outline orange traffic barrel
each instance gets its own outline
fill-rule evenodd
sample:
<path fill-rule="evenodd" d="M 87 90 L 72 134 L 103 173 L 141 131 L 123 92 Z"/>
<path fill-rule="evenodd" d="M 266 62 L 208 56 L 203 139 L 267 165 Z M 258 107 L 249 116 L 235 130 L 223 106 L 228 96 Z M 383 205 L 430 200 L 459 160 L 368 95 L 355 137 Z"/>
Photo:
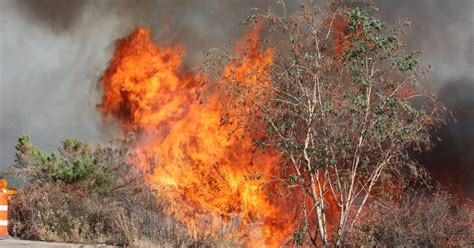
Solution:
<path fill-rule="evenodd" d="M 10 237 L 8 231 L 8 194 L 7 194 L 4 189 L 1 193 L 0 191 L 0 239 Z"/>

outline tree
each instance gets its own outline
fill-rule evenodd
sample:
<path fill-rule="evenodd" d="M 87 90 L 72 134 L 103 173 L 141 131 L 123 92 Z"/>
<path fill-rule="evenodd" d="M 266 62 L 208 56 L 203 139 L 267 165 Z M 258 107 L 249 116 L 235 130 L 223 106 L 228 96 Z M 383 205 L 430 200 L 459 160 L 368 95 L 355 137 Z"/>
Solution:
<path fill-rule="evenodd" d="M 280 181 L 287 185 L 287 193 L 299 201 L 299 214 L 293 241 L 297 244 L 326 245 L 333 242 L 340 245 L 346 232 L 351 229 L 369 199 L 376 196 L 394 194 L 413 176 L 423 176 L 423 170 L 408 154 L 410 150 L 430 147 L 429 129 L 441 122 L 444 108 L 428 90 L 421 78 L 428 71 L 421 69 L 417 53 L 404 53 L 403 35 L 408 24 L 404 22 L 391 28 L 370 14 L 372 9 L 338 9 L 327 13 L 313 4 L 303 4 L 300 10 L 289 17 L 284 6 L 281 2 L 284 12 L 280 15 L 270 9 L 263 14 L 254 14 L 246 20 L 247 25 L 268 26 L 267 39 L 261 42 L 265 48 L 273 50 L 273 65 L 264 68 L 271 79 L 262 78 L 260 84 L 241 82 L 254 77 L 236 77 L 234 72 L 223 74 L 223 85 L 235 100 L 231 107 L 229 121 L 251 116 L 256 123 L 265 123 L 267 128 L 255 141 L 255 146 L 278 148 L 282 155 Z M 231 53 L 223 52 L 210 69 L 238 61 Z"/>

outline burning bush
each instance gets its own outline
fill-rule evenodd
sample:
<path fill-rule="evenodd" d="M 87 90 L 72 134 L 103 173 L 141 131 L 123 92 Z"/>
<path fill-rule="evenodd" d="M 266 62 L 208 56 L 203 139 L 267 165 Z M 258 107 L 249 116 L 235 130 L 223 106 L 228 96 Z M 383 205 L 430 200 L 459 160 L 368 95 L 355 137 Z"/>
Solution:
<path fill-rule="evenodd" d="M 167 246 L 176 247 L 193 244 L 195 241 L 190 238 L 184 228 L 171 218 L 165 216 L 161 205 L 148 185 L 144 182 L 143 171 L 127 162 L 130 152 L 131 139 L 118 141 L 108 147 L 96 146 L 74 139 L 68 139 L 62 143 L 57 153 L 45 154 L 32 145 L 27 135 L 23 135 L 18 139 L 16 165 L 7 172 L 23 177 L 26 185 L 14 195 L 10 202 L 10 233 L 14 236 L 25 239 L 59 241 L 67 242 L 104 243 L 117 245 L 150 246 Z M 203 239 L 198 242 L 210 244 L 209 240 Z"/>
<path fill-rule="evenodd" d="M 366 204 L 379 195 L 396 195 L 403 191 L 407 180 L 424 176 L 424 171 L 408 154 L 409 149 L 430 147 L 429 129 L 441 122 L 443 107 L 421 79 L 424 72 L 416 53 L 405 53 L 403 41 L 404 25 L 388 27 L 365 9 L 343 9 L 327 12 L 310 3 L 303 3 L 301 10 L 288 16 L 284 3 L 279 1 L 283 8 L 282 16 L 271 10 L 248 17 L 249 30 L 231 51 L 213 50 L 203 71 L 187 71 L 183 65 L 184 48 L 178 44 L 164 46 L 154 43 L 147 28 L 139 27 L 128 36 L 117 41 L 113 57 L 99 82 L 104 94 L 97 107 L 106 121 L 117 121 L 123 134 L 132 134 L 137 139 L 122 141 L 111 147 L 92 146 L 73 139 L 63 142 L 58 154 L 44 154 L 31 144 L 27 136 L 19 137 L 16 173 L 25 176 L 27 185 L 12 201 L 12 233 L 24 238 L 76 241 L 102 241 L 110 243 L 130 245 L 144 239 L 169 242 L 175 247 L 221 231 L 226 238 L 230 235 L 250 247 L 292 245 L 312 246 L 343 245 L 349 235 L 355 243 L 360 243 L 357 230 L 371 231 L 365 238 L 370 242 L 383 234 L 372 237 L 370 233 L 380 233 L 382 229 L 373 223 L 367 227 L 358 224 L 362 215 L 370 211 Z M 174 221 L 164 215 L 176 217 L 187 229 L 189 236 L 180 234 L 181 227 L 171 233 L 158 222 Z M 430 233 L 404 239 L 419 244 L 428 244 L 420 239 L 424 235 L 437 244 L 445 244 Z M 427 218 L 415 204 L 414 210 L 422 218 Z M 393 242 L 382 237 L 375 245 Z M 445 218 L 459 219 L 463 214 L 454 214 Z M 194 245 L 207 245 L 205 240 Z M 464 238 L 448 243 L 463 242 Z"/>
<path fill-rule="evenodd" d="M 153 43 L 148 29 L 139 26 L 131 35 L 117 41 L 113 57 L 99 83 L 105 93 L 98 107 L 105 120 L 118 122 L 125 134 L 132 133 L 138 138 L 133 147 L 137 155 L 131 159 L 138 167 L 147 170 L 146 182 L 158 192 L 157 197 L 167 203 L 166 212 L 175 216 L 196 234 L 196 225 L 203 217 L 213 226 L 217 219 L 232 227 L 237 218 L 239 236 L 247 246 L 278 246 L 288 242 L 297 245 L 341 244 L 363 210 L 368 199 L 379 194 L 395 194 L 401 191 L 407 179 L 424 175 L 423 170 L 410 157 L 407 151 L 413 147 L 419 149 L 430 146 L 429 129 L 441 122 L 443 107 L 421 79 L 425 71 L 419 65 L 418 53 L 405 53 L 403 35 L 406 25 L 387 26 L 365 9 L 339 9 L 328 13 L 309 3 L 303 3 L 301 10 L 288 16 L 283 2 L 282 8 L 281 15 L 271 10 L 248 17 L 249 30 L 233 49 L 210 53 L 205 73 L 185 70 L 182 65 L 183 49 L 179 44 L 165 46 Z M 69 170 L 64 175 L 82 175 Z"/>
<path fill-rule="evenodd" d="M 407 27 L 407 23 L 389 26 L 372 14 L 376 9 L 365 8 L 343 9 L 327 12 L 320 9 L 318 5 L 310 3 L 302 3 L 301 10 L 289 16 L 282 2 L 283 11 L 279 12 L 269 9 L 266 13 L 252 15 L 245 22 L 251 26 L 266 26 L 268 31 L 260 42 L 261 51 L 271 50 L 274 61 L 260 69 L 265 73 L 253 73 L 241 70 L 240 65 L 246 65 L 246 57 L 255 58 L 249 50 L 242 56 L 229 53 L 217 54 L 217 61 L 224 62 L 210 64 L 211 70 L 222 72 L 222 85 L 235 100 L 228 105 L 230 117 L 225 120 L 234 123 L 243 118 L 250 119 L 241 127 L 252 133 L 255 147 L 264 151 L 276 149 L 281 159 L 273 166 L 278 173 L 273 174 L 273 181 L 282 182 L 284 193 L 289 197 L 296 216 L 292 243 L 296 245 L 341 245 L 347 232 L 351 230 L 370 199 L 379 195 L 395 195 L 401 193 L 409 180 L 425 178 L 426 172 L 408 154 L 413 147 L 418 150 L 429 148 L 431 144 L 429 130 L 442 122 L 444 107 L 422 79 L 427 70 L 422 68 L 417 53 L 405 51 L 403 35 Z M 228 64 L 239 65 L 232 68 Z"/>
<path fill-rule="evenodd" d="M 133 33 L 117 42 L 114 54 L 100 82 L 104 92 L 103 99 L 98 106 L 100 111 L 108 121 L 116 121 L 121 125 L 123 133 L 133 133 L 137 138 L 133 148 L 137 155 L 131 159 L 135 165 L 146 170 L 146 181 L 157 193 L 159 199 L 166 202 L 166 212 L 186 224 L 193 237 L 215 234 L 215 230 L 232 230 L 238 234 L 236 238 L 244 241 L 247 245 L 256 246 L 268 245 L 277 246 L 291 231 L 292 213 L 275 202 L 269 191 L 261 186 L 270 179 L 279 156 L 270 150 L 256 150 L 251 138 L 256 134 L 236 127 L 247 124 L 245 117 L 234 123 L 222 123 L 228 113 L 226 107 L 235 99 L 231 98 L 223 99 L 224 91 L 215 87 L 216 83 L 205 75 L 185 70 L 182 65 L 183 49 L 179 45 L 163 46 L 152 41 L 149 30 L 139 26 Z M 267 75 L 266 69 L 273 61 L 271 49 L 261 50 L 259 44 L 259 29 L 251 28 L 238 44 L 235 53 L 245 58 L 239 63 L 230 63 L 226 72 L 239 74 L 246 79 L 246 84 L 258 84 L 261 76 Z M 202 231 L 202 225 L 210 226 Z"/>

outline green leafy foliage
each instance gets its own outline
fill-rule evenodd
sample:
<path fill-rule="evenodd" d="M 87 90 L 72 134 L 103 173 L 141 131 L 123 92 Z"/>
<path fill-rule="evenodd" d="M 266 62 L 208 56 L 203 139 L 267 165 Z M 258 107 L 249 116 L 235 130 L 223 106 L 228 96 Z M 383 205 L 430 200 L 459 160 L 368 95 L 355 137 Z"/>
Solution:
<path fill-rule="evenodd" d="M 411 71 L 415 71 L 416 67 L 416 66 L 420 64 L 420 60 L 413 54 L 408 54 L 396 59 L 396 60 L 393 61 L 393 67 L 403 72 Z"/>
<path fill-rule="evenodd" d="M 120 171 L 120 167 L 127 167 L 125 160 L 126 153 L 125 148 L 131 141 L 123 141 L 122 147 L 112 148 L 94 147 L 77 139 L 68 139 L 61 143 L 58 153 L 45 154 L 32 144 L 28 134 L 23 134 L 18 140 L 16 147 L 17 153 L 17 167 L 10 170 L 17 172 L 26 178 L 27 183 L 55 183 L 74 184 L 89 191 L 102 194 L 108 194 L 114 185 L 116 178 L 116 173 Z"/>

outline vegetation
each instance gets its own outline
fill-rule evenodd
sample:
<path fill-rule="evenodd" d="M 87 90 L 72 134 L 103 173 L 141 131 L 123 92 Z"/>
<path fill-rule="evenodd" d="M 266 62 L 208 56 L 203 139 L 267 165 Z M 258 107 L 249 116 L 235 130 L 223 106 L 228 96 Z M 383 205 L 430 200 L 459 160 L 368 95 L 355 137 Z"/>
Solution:
<path fill-rule="evenodd" d="M 432 194 L 416 194 L 405 196 L 401 202 L 374 202 L 367 207 L 352 231 L 348 236 L 346 243 L 359 247 L 361 246 L 370 247 L 379 246 L 398 247 L 402 246 L 415 247 L 468 247 L 474 243 L 474 227 L 472 224 L 474 220 L 474 210 L 472 202 L 460 202 L 452 196 L 444 192 L 440 192 Z"/>
<path fill-rule="evenodd" d="M 223 86 L 235 101 L 229 105 L 229 115 L 224 121 L 232 121 L 243 116 L 255 118 L 252 123 L 265 123 L 264 135 L 255 135 L 255 147 L 276 149 L 281 152 L 280 175 L 273 181 L 284 185 L 285 196 L 299 201 L 295 229 L 289 246 L 467 246 L 473 243 L 473 204 L 458 204 L 446 193 L 415 197 L 403 193 L 411 180 L 421 181 L 428 178 L 422 167 L 409 157 L 409 151 L 431 147 L 429 129 L 441 123 L 444 108 L 427 89 L 422 77 L 425 71 L 421 68 L 417 53 L 404 53 L 403 37 L 406 23 L 390 27 L 376 18 L 366 9 L 339 9 L 327 15 L 315 5 L 303 4 L 301 10 L 289 17 L 282 2 L 283 10 L 281 16 L 272 10 L 250 16 L 245 22 L 250 25 L 267 25 L 269 38 L 262 43 L 273 51 L 274 65 L 263 69 L 270 78 L 271 84 L 242 83 L 230 73 L 223 75 Z M 63 141 L 57 153 L 45 154 L 31 143 L 29 136 L 23 135 L 18 139 L 16 164 L 8 172 L 23 177 L 26 185 L 10 201 L 10 234 L 26 239 L 109 244 L 131 246 L 207 247 L 228 246 L 227 241 L 205 237 L 196 241 L 171 217 L 164 213 L 164 208 L 146 181 L 146 172 L 129 163 L 133 139 L 119 140 L 106 147 L 91 145 L 75 139 Z M 238 59 L 229 51 L 211 58 L 210 71 L 225 72 L 224 67 Z M 250 125 L 243 128 L 262 130 L 262 125 Z"/>
<path fill-rule="evenodd" d="M 26 185 L 13 196 L 9 204 L 10 235 L 24 239 L 88 243 L 104 243 L 116 245 L 151 247 L 173 247 L 192 246 L 198 244 L 210 245 L 214 241 L 205 237 L 196 241 L 189 237 L 187 231 L 173 219 L 165 215 L 162 206 L 145 182 L 144 172 L 131 164 L 127 163 L 127 158 L 130 154 L 131 139 L 117 141 L 108 147 L 94 146 L 75 139 L 68 139 L 62 143 L 57 153 L 45 154 L 32 144 L 28 135 L 21 135 L 16 146 L 17 154 L 16 166 L 9 168 L 8 173 L 17 175 L 24 179 Z"/>
<path fill-rule="evenodd" d="M 108 147 L 94 146 L 75 139 L 69 139 L 63 142 L 58 153 L 47 154 L 43 153 L 31 143 L 29 136 L 23 134 L 17 142 L 17 164 L 7 172 L 23 177 L 26 185 L 13 196 L 9 204 L 10 232 L 13 236 L 24 239 L 88 243 L 101 243 L 139 247 L 230 247 L 229 240 L 213 237 L 191 238 L 186 230 L 177 222 L 163 213 L 163 207 L 144 181 L 144 173 L 126 162 L 126 156 L 130 155 L 129 149 L 132 139 L 118 141 Z M 385 198 L 374 200 L 367 206 L 354 226 L 344 238 L 344 243 L 354 246 L 467 246 L 473 242 L 473 202 L 460 203 L 447 193 L 437 193 L 432 195 L 405 195 L 402 202 Z"/>
<path fill-rule="evenodd" d="M 426 85 L 421 79 L 425 71 L 421 68 L 417 53 L 405 53 L 403 36 L 407 23 L 390 27 L 372 15 L 370 9 L 339 9 L 327 15 L 314 4 L 303 3 L 299 12 L 289 16 L 282 2 L 283 11 L 281 15 L 270 9 L 263 14 L 252 15 L 245 22 L 250 25 L 267 25 L 265 45 L 274 51 L 274 66 L 261 69 L 269 72 L 271 84 L 264 83 L 269 79 L 262 78 L 259 85 L 241 82 L 239 78 L 224 75 L 224 85 L 230 94 L 237 98 L 229 113 L 238 113 L 234 118 L 242 116 L 253 116 L 256 123 L 265 122 L 268 127 L 261 139 L 255 139 L 256 146 L 278 148 L 284 156 L 281 166 L 282 174 L 279 181 L 286 185 L 288 195 L 300 200 L 299 216 L 293 242 L 297 245 L 342 245 L 348 232 L 352 231 L 368 201 L 381 195 L 397 196 L 412 178 L 419 180 L 426 176 L 422 167 L 412 160 L 407 151 L 430 147 L 429 129 L 441 122 L 444 108 L 427 89 Z M 223 55 L 217 53 L 218 62 L 210 65 L 210 69 L 219 72 L 227 64 L 239 59 L 225 51 Z"/>

